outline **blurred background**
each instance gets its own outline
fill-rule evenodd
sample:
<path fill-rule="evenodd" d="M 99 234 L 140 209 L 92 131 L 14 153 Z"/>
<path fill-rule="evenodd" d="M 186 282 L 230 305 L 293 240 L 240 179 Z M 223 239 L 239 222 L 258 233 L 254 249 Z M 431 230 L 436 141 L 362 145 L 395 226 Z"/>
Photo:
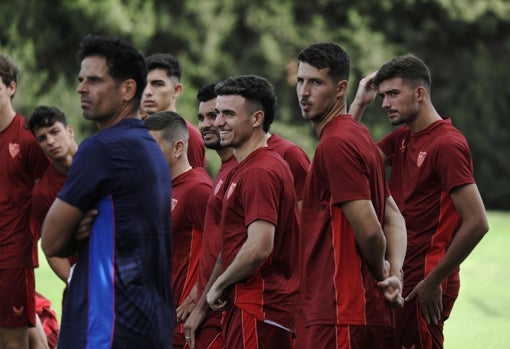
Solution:
<path fill-rule="evenodd" d="M 96 130 L 94 125 L 82 119 L 78 96 L 75 90 L 79 68 L 75 56 L 81 37 L 88 33 L 100 33 L 122 37 L 130 41 L 145 55 L 160 52 L 171 53 L 179 59 L 183 67 L 184 92 L 177 102 L 177 111 L 196 125 L 196 90 L 204 84 L 239 74 L 257 74 L 267 77 L 274 83 L 279 100 L 279 114 L 272 130 L 300 145 L 312 157 L 316 139 L 309 125 L 302 120 L 296 98 L 295 87 L 296 56 L 300 49 L 313 42 L 332 41 L 341 45 L 349 54 L 352 60 L 349 95 L 351 102 L 360 79 L 396 55 L 411 53 L 423 59 L 429 66 L 432 76 L 432 99 L 440 114 L 451 117 L 454 124 L 466 135 L 472 151 L 476 178 L 487 208 L 493 210 L 506 210 L 510 209 L 510 112 L 510 21 L 510 0 L 317 0 L 313 1 L 271 0 L 171 0 L 5 0 L 0 3 L 0 51 L 12 57 L 19 66 L 21 73 L 14 105 L 19 113 L 29 116 L 34 107 L 41 104 L 57 106 L 68 115 L 80 141 Z M 392 128 L 380 107 L 380 101 L 376 101 L 367 111 L 364 121 L 377 141 Z M 208 153 L 208 169 L 214 172 L 217 156 Z"/>

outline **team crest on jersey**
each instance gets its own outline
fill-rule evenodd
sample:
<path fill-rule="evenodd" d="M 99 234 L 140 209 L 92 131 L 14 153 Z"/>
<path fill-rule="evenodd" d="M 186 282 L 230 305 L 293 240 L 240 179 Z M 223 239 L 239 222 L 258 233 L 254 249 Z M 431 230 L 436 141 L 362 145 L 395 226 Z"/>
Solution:
<path fill-rule="evenodd" d="M 16 157 L 20 150 L 20 145 L 17 143 L 9 143 L 9 152 L 12 158 Z"/>
<path fill-rule="evenodd" d="M 223 180 L 219 180 L 214 189 L 214 195 L 218 195 L 217 194 L 223 184 Z"/>
<path fill-rule="evenodd" d="M 178 200 L 173 198 L 172 197 L 171 204 L 171 212 L 173 211 L 176 206 L 178 202 Z"/>
<path fill-rule="evenodd" d="M 427 152 L 420 151 L 418 155 L 417 162 L 418 167 L 421 167 L 426 157 L 427 153 Z"/>
<path fill-rule="evenodd" d="M 227 199 L 229 199 L 232 194 L 233 193 L 235 189 L 237 184 L 235 183 L 233 183 L 229 186 L 227 194 Z"/>

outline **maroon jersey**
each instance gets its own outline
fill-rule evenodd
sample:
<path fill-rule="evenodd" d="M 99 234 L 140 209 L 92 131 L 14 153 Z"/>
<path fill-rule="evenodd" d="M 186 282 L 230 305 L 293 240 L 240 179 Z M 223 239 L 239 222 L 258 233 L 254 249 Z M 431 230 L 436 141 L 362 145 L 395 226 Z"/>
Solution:
<path fill-rule="evenodd" d="M 298 270 L 298 239 L 299 235 L 296 200 L 291 173 L 288 165 L 274 149 L 263 147 L 255 150 L 232 170 L 226 181 L 228 185 L 223 187 L 224 191 L 221 224 L 223 236 L 222 257 L 223 269 L 228 268 L 247 238 L 247 227 L 255 221 L 262 220 L 275 225 L 274 244 L 272 254 L 256 272 L 246 279 L 236 283 L 230 288 L 229 297 L 235 306 L 254 316 L 260 321 L 272 321 L 290 329 L 294 329 L 294 313 L 297 306 L 299 281 Z"/>
<path fill-rule="evenodd" d="M 202 247 L 199 265 L 198 290 L 198 296 L 200 297 L 210 277 L 217 260 L 218 255 L 221 250 L 222 242 L 222 236 L 220 226 L 221 215 L 222 189 L 225 179 L 230 172 L 237 164 L 236 156 L 232 156 L 227 160 L 222 162 L 212 186 L 213 189 L 210 193 L 208 200 L 205 218 L 204 231 L 202 239 Z"/>
<path fill-rule="evenodd" d="M 268 147 L 273 148 L 280 154 L 289 165 L 294 179 L 294 184 L 297 200 L 300 201 L 303 199 L 303 194 L 306 176 L 310 166 L 310 161 L 306 153 L 299 147 L 293 143 L 277 135 L 273 134 L 267 141 Z"/>
<path fill-rule="evenodd" d="M 404 265 L 405 282 L 403 295 L 406 296 L 439 262 L 443 257 L 461 222 L 458 214 L 449 195 L 452 189 L 461 185 L 474 183 L 472 161 L 470 151 L 464 136 L 452 126 L 450 120 L 438 120 L 423 131 L 413 134 L 406 125 L 394 131 L 377 144 L 387 157 L 392 169 L 389 181 L 391 193 L 406 221 L 407 235 L 407 250 Z M 449 290 L 450 295 L 456 296 L 458 291 L 443 283 L 443 292 Z M 458 271 L 448 278 L 445 283 L 451 281 L 458 284 Z"/>
<path fill-rule="evenodd" d="M 29 226 L 32 192 L 34 184 L 43 174 L 49 162 L 37 143 L 33 135 L 25 127 L 25 119 L 20 115 L 16 115 L 10 125 L 0 133 L 0 259 L 0 269 L 11 268 L 33 267 L 32 251 L 34 239 Z"/>
<path fill-rule="evenodd" d="M 31 229 L 34 234 L 35 242 L 37 242 L 40 237 L 43 223 L 47 213 L 64 184 L 67 177 L 56 170 L 54 166 L 50 165 L 46 170 L 41 179 L 34 187 L 32 197 L 32 207 L 30 223 Z M 38 266 L 37 243 L 34 243 L 33 254 L 33 261 L 35 266 Z"/>
<path fill-rule="evenodd" d="M 187 157 L 188 155 L 188 160 L 190 164 L 193 168 L 200 167 L 205 167 L 206 165 L 205 151 L 205 147 L 203 139 L 200 133 L 190 122 L 186 120 L 189 135 Z"/>
<path fill-rule="evenodd" d="M 204 221 L 207 202 L 211 189 L 212 181 L 204 168 L 195 168 L 181 174 L 172 181 L 172 237 L 173 241 L 172 264 L 172 287 L 174 299 L 174 303 L 176 307 L 184 301 L 197 281 L 198 269 L 198 265 L 202 243 L 202 234 L 204 227 Z"/>
<path fill-rule="evenodd" d="M 302 210 L 301 230 L 302 286 L 303 312 L 306 325 L 371 325 L 388 326 L 392 325 L 391 311 L 385 303 L 384 297 L 359 250 L 352 228 L 339 205 L 350 200 L 371 200 L 382 226 L 387 192 L 383 160 L 366 127 L 358 123 L 349 115 L 340 115 L 332 120 L 323 128 L 306 182 Z"/>

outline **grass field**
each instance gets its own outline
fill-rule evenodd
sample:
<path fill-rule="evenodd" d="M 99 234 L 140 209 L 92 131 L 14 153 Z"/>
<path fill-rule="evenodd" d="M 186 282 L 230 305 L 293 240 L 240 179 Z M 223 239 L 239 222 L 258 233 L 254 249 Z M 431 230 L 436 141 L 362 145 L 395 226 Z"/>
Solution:
<path fill-rule="evenodd" d="M 506 348 L 510 347 L 510 213 L 504 212 L 489 212 L 490 231 L 475 250 L 461 266 L 461 288 L 459 297 L 454 307 L 451 317 L 445 324 L 445 349 L 463 349 Z M 56 277 L 46 263 L 41 251 L 40 258 L 40 266 L 36 271 L 37 290 L 52 301 L 54 310 L 59 314 L 61 313 L 61 297 L 64 284 Z"/>

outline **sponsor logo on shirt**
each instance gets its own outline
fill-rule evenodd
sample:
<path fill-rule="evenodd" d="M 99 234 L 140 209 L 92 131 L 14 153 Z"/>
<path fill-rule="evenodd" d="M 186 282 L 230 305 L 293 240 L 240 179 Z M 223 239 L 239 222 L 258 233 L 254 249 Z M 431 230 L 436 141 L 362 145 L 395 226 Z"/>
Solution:
<path fill-rule="evenodd" d="M 176 206 L 178 202 L 178 200 L 173 198 L 172 197 L 171 204 L 171 212 L 173 211 Z"/>
<path fill-rule="evenodd" d="M 421 167 L 424 161 L 427 154 L 427 152 L 420 151 L 418 155 L 417 162 L 418 167 Z"/>
<path fill-rule="evenodd" d="M 19 153 L 20 149 L 20 145 L 17 143 L 9 143 L 9 152 L 12 158 L 15 158 L 18 153 Z"/>
<path fill-rule="evenodd" d="M 235 190 L 237 184 L 235 183 L 233 183 L 229 186 L 227 194 L 227 199 L 229 199 L 232 194 Z"/>
<path fill-rule="evenodd" d="M 403 152 L 406 150 L 406 146 L 405 141 L 407 140 L 403 139 L 400 147 L 400 151 Z"/>

